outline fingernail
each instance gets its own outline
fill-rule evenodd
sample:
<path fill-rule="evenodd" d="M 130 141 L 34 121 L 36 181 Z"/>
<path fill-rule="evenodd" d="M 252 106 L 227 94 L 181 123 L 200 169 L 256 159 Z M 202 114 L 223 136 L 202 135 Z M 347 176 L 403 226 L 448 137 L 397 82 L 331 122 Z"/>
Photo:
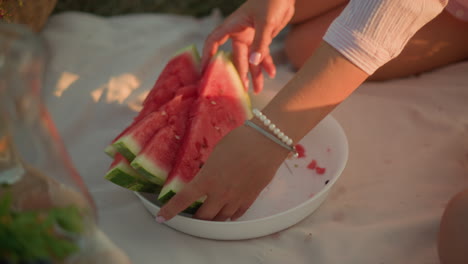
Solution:
<path fill-rule="evenodd" d="M 261 58 L 261 54 L 257 52 L 253 52 L 250 56 L 249 58 L 249 62 L 254 65 L 256 66 L 259 65 Z"/>
<path fill-rule="evenodd" d="M 157 223 L 163 223 L 167 220 L 165 218 L 161 216 L 158 216 L 155 218 Z"/>

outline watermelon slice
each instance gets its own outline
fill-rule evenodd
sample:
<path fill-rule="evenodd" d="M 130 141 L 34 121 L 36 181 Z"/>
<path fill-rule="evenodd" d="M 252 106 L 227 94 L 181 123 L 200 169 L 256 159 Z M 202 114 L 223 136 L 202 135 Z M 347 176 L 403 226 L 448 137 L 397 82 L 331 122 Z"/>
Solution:
<path fill-rule="evenodd" d="M 191 114 L 189 127 L 183 140 L 182 145 L 177 155 L 179 158 L 175 163 L 159 195 L 158 199 L 164 203 L 166 202 L 189 182 L 193 179 L 205 162 L 215 146 L 226 134 L 235 128 L 243 124 L 245 120 L 251 118 L 250 100 L 236 69 L 224 53 L 220 52 L 215 56 L 207 67 L 200 83 L 200 89 L 199 96 L 194 104 Z M 192 213 L 197 210 L 203 201 L 203 197 L 187 209 L 186 212 Z"/>
<path fill-rule="evenodd" d="M 180 89 L 177 96 L 167 103 L 162 106 L 158 111 L 147 114 L 144 118 L 122 135 L 113 145 L 117 150 L 121 154 L 130 162 L 135 158 L 158 130 L 168 125 L 169 117 L 178 115 L 179 112 L 183 112 L 185 108 L 190 107 L 186 102 L 188 98 L 193 98 L 197 92 L 197 86 L 193 85 L 189 85 Z"/>
<path fill-rule="evenodd" d="M 140 175 L 133 169 L 125 158 L 121 155 L 117 153 L 115 156 L 114 160 L 105 176 L 106 179 L 120 186 L 134 191 L 155 193 L 160 191 L 161 187 L 157 185 L 150 182 Z"/>
<path fill-rule="evenodd" d="M 130 125 L 119 134 L 105 149 L 105 153 L 112 157 L 118 152 L 116 148 L 113 144 L 131 129 L 135 126 L 149 114 L 159 109 L 163 105 L 172 99 L 180 87 L 196 83 L 200 77 L 200 56 L 195 46 L 191 45 L 177 52 L 173 57 L 166 65 L 154 85 L 150 92 L 144 100 L 142 109 Z"/>
<path fill-rule="evenodd" d="M 175 54 L 174 58 L 170 60 L 160 75 L 154 87 L 144 100 L 143 105 L 150 108 L 154 105 L 160 105 L 167 101 L 168 97 L 172 91 L 172 97 L 177 91 L 178 87 L 186 86 L 198 82 L 200 78 L 200 56 L 194 44 L 180 51 Z M 160 82 L 164 87 L 160 89 L 158 86 Z"/>
<path fill-rule="evenodd" d="M 152 138 L 144 148 L 142 152 L 132 161 L 131 166 L 150 181 L 159 185 L 163 185 L 167 177 L 173 166 L 177 152 L 180 146 L 186 130 L 186 126 L 188 119 L 189 111 L 195 99 L 192 97 L 182 101 L 178 107 L 179 111 L 174 115 L 169 118 L 169 124 L 165 127 L 160 129 Z M 175 113 L 175 110 L 170 111 Z"/>

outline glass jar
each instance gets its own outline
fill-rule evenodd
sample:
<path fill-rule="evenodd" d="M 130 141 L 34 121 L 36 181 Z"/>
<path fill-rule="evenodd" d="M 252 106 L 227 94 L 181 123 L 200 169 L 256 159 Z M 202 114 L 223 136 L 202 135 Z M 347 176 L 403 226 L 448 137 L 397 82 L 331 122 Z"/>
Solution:
<path fill-rule="evenodd" d="M 74 167 L 50 116 L 41 100 L 41 89 L 43 72 L 46 58 L 43 45 L 39 38 L 24 27 L 17 25 L 0 23 L 0 263 L 131 263 L 128 259 L 96 226 L 96 208 L 86 186 Z"/>

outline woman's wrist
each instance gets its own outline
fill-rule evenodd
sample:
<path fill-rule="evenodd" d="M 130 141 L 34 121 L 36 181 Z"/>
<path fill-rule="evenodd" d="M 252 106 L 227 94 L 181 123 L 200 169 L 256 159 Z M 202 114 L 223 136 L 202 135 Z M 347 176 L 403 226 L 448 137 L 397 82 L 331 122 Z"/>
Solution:
<path fill-rule="evenodd" d="M 260 161 L 262 157 L 267 157 L 265 165 L 271 166 L 271 164 L 280 164 L 287 158 L 290 153 L 287 149 L 276 143 L 258 131 L 245 124 L 240 127 L 238 132 L 242 135 L 240 136 L 245 139 L 243 144 L 251 146 L 256 154 L 259 158 Z M 263 124 L 254 118 L 249 120 L 259 126 Z"/>

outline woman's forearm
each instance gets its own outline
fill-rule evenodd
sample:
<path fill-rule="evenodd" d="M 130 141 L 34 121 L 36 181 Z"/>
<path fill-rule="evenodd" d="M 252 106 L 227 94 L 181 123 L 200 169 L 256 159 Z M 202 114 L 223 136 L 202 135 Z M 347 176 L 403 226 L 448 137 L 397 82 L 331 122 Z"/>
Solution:
<path fill-rule="evenodd" d="M 282 131 L 296 142 L 304 136 L 338 105 L 348 97 L 369 75 L 353 64 L 344 57 L 336 50 L 323 41 L 320 46 L 293 78 L 268 104 L 263 111 Z"/>

